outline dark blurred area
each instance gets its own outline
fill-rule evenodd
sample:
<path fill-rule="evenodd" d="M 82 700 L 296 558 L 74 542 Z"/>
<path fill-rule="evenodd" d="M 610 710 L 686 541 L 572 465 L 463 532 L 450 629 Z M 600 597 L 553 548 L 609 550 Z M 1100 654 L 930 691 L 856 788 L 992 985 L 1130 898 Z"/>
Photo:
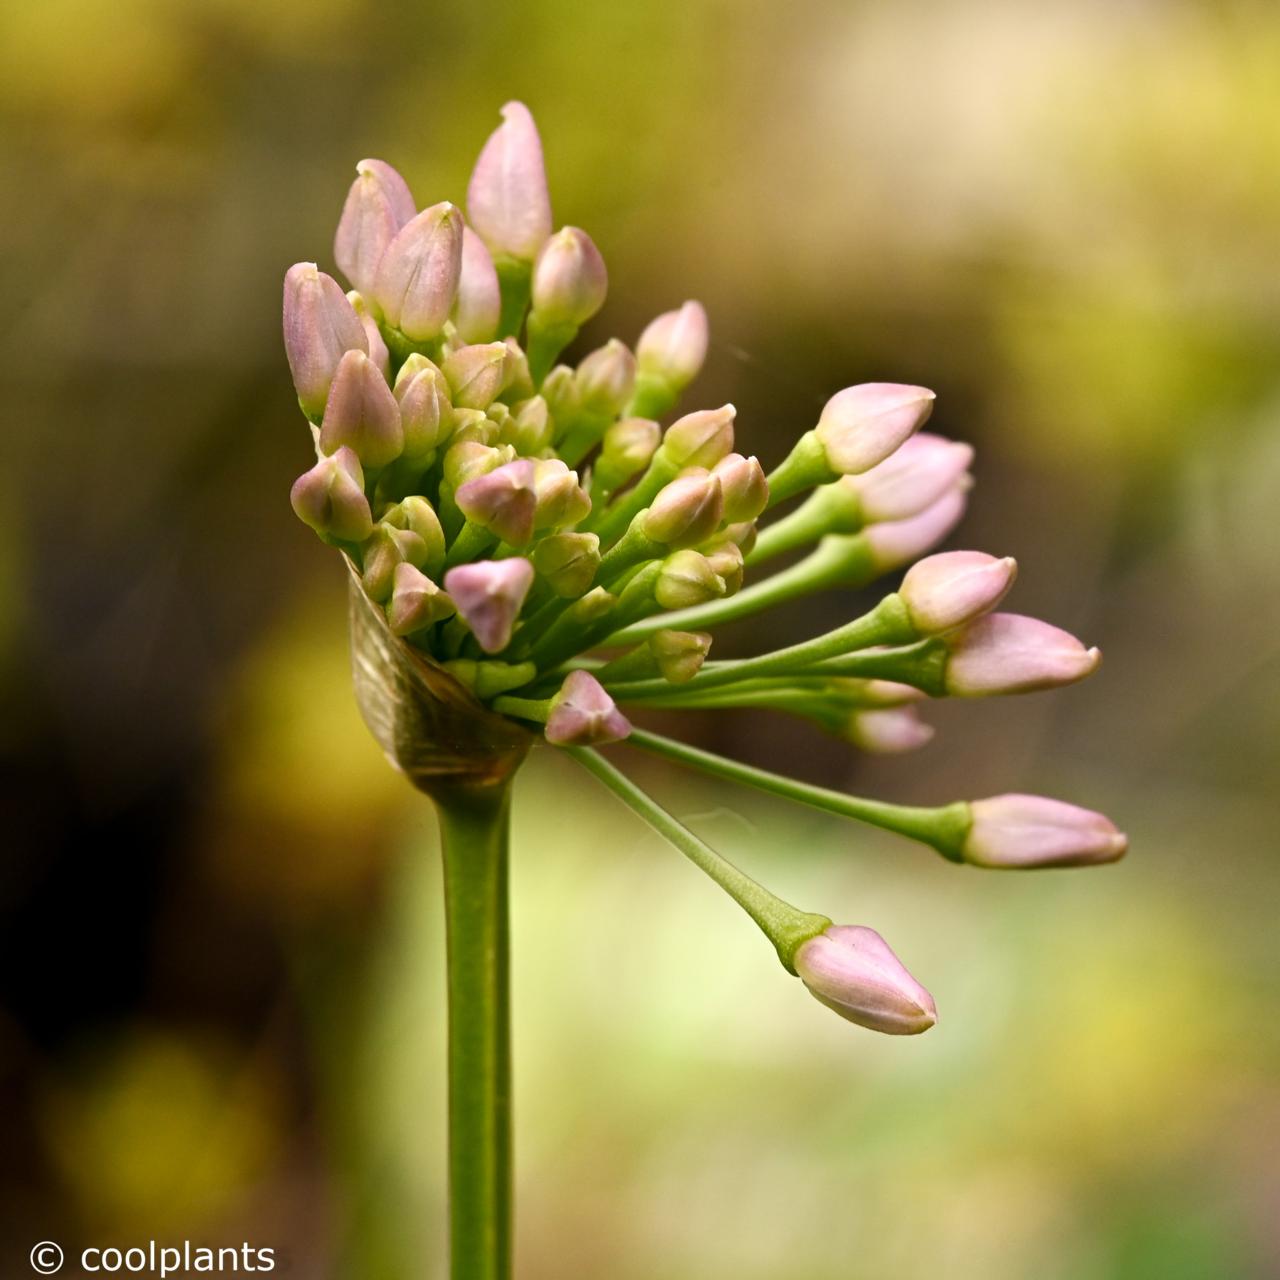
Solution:
<path fill-rule="evenodd" d="M 939 736 L 918 756 L 870 759 L 804 725 L 742 712 L 681 718 L 680 735 L 782 771 L 907 803 L 1036 790 L 1109 811 L 1133 838 L 1128 861 L 1097 873 L 997 876 L 936 864 L 914 847 L 633 759 L 645 782 L 707 838 L 792 899 L 882 931 L 939 999 L 943 1022 L 920 1043 L 889 1043 L 836 1024 L 782 976 L 744 923 L 565 761 L 536 757 L 519 782 L 515 895 L 521 1275 L 527 1279 L 830 1275 L 1004 1280 L 1250 1280 L 1280 1274 L 1276 779 L 1280 758 L 1280 523 L 1280 8 L 1264 3 L 967 0 L 909 3 L 408 5 L 349 0 L 48 0 L 0 11 L 0 250 L 6 294 L 0 572 L 4 856 L 0 863 L 0 1270 L 20 1275 L 32 1243 L 255 1242 L 303 1277 L 441 1275 L 443 1202 L 442 961 L 434 820 L 364 734 L 349 691 L 341 567 L 289 513 L 287 489 L 310 455 L 278 335 L 280 279 L 296 259 L 332 267 L 331 236 L 356 159 L 376 154 L 402 169 L 420 203 L 462 197 L 473 158 L 509 97 L 530 103 L 544 136 L 556 220 L 588 228 L 610 264 L 610 301 L 578 346 L 636 337 L 651 315 L 696 296 L 712 317 L 712 355 L 689 400 L 738 405 L 739 447 L 772 466 L 836 388 L 871 378 L 927 384 L 939 393 L 933 426 L 979 449 L 970 515 L 949 543 L 1018 557 L 1015 608 L 1070 628 L 1106 652 L 1103 671 L 1079 690 L 929 710 Z M 832 593 L 728 634 L 720 656 L 797 638 L 849 617 L 857 602 Z"/>

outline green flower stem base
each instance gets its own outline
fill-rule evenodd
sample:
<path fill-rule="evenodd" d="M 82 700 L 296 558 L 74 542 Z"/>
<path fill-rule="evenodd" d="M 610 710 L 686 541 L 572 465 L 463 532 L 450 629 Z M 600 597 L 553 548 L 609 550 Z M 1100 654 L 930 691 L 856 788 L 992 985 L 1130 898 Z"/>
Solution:
<path fill-rule="evenodd" d="M 510 780 L 495 786 L 437 788 L 432 793 L 439 816 L 443 847 L 448 951 L 448 1072 L 451 1280 L 508 1280 L 511 1274 L 512 1214 L 512 1170 L 508 874 Z"/>

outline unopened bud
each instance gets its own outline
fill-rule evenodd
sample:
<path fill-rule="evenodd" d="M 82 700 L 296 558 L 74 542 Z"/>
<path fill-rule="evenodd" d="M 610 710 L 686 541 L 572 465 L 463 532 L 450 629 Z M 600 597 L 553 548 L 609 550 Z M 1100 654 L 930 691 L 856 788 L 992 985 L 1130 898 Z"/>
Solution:
<path fill-rule="evenodd" d="M 636 360 L 624 343 L 612 338 L 602 347 L 588 354 L 580 363 L 575 374 L 575 383 L 579 403 L 585 411 L 612 417 L 619 413 L 630 400 L 636 377 Z"/>
<path fill-rule="evenodd" d="M 579 327 L 599 311 L 607 294 L 607 271 L 600 253 L 587 233 L 576 227 L 565 227 L 547 240 L 538 254 L 532 276 L 532 298 L 534 311 L 543 324 Z"/>
<path fill-rule="evenodd" d="M 562 532 L 549 535 L 538 542 L 531 553 L 531 559 L 537 572 L 559 597 L 573 599 L 584 594 L 591 586 L 601 561 L 598 536 L 593 533 Z"/>
<path fill-rule="evenodd" d="M 942 638 L 949 652 L 945 674 L 946 692 L 960 696 L 975 696 L 1029 692 L 1074 683 L 1092 674 L 1102 660 L 1099 649 L 1086 647 L 1069 633 L 1037 619 L 1014 614 L 998 613 L 985 616 Z"/>
<path fill-rule="evenodd" d="M 869 525 L 862 535 L 876 573 L 884 573 L 912 562 L 949 535 L 962 518 L 968 503 L 968 485 L 957 485 L 921 513 L 908 519 Z"/>
<path fill-rule="evenodd" d="M 552 218 L 541 144 L 538 132 L 528 108 L 515 100 L 502 107 L 503 123 L 486 140 L 472 175 L 467 192 L 467 210 L 472 224 L 493 253 L 531 262 L 551 232 Z"/>
<path fill-rule="evenodd" d="M 421 496 L 413 495 L 388 508 L 382 517 L 381 523 L 394 528 L 406 529 L 421 539 L 426 550 L 424 558 L 413 562 L 430 576 L 438 575 L 443 565 L 445 554 L 445 535 L 439 517 L 429 501 Z"/>
<path fill-rule="evenodd" d="M 695 301 L 686 301 L 680 309 L 664 313 L 655 318 L 644 330 L 637 345 L 636 354 L 640 373 L 661 379 L 674 391 L 679 392 L 689 385 L 701 370 L 706 356 L 708 340 L 707 315 L 701 304 Z"/>
<path fill-rule="evenodd" d="M 409 563 L 404 562 L 397 565 L 394 571 L 392 595 L 386 609 L 389 624 L 393 633 L 400 636 L 409 636 L 453 615 L 456 611 L 453 601 L 426 575 Z"/>
<path fill-rule="evenodd" d="M 756 543 L 758 534 L 756 522 L 752 520 L 727 525 L 723 531 L 725 538 L 738 546 L 744 556 L 750 555 Z"/>
<path fill-rule="evenodd" d="M 648 418 L 624 418 L 613 424 L 606 430 L 595 466 L 595 481 L 607 492 L 612 492 L 647 467 L 661 441 L 661 429 L 658 423 Z"/>
<path fill-rule="evenodd" d="M 725 595 L 732 596 L 740 590 L 744 579 L 744 554 L 741 548 L 731 540 L 723 539 L 712 546 L 702 549 L 712 569 L 725 583 Z"/>
<path fill-rule="evenodd" d="M 534 577 L 533 565 L 526 559 L 514 557 L 501 560 L 459 565 L 449 570 L 445 577 L 445 588 L 482 649 L 488 653 L 501 652 L 510 641 L 514 626 Z"/>
<path fill-rule="evenodd" d="M 866 927 L 833 925 L 801 945 L 794 955 L 794 968 L 816 999 L 848 1020 L 875 1031 L 897 1035 L 921 1033 L 937 1022 L 936 1006 L 930 994 L 910 975 L 878 932 Z"/>
<path fill-rule="evenodd" d="M 680 418 L 667 429 L 661 447 L 662 453 L 677 467 L 699 466 L 711 468 L 732 451 L 734 440 L 733 424 L 737 412 L 732 404 L 717 409 L 696 411 Z"/>
<path fill-rule="evenodd" d="M 469 689 L 481 700 L 488 700 L 530 682 L 537 674 L 537 665 L 530 662 L 510 663 L 494 660 L 455 659 L 442 664 L 444 670 Z"/>
<path fill-rule="evenodd" d="M 511 546 L 522 546 L 532 540 L 537 499 L 534 486 L 535 464 L 527 459 L 517 459 L 464 483 L 455 492 L 455 502 L 468 520 L 486 529 Z"/>
<path fill-rule="evenodd" d="M 703 604 L 726 594 L 726 583 L 713 570 L 705 556 L 694 550 L 678 550 L 664 560 L 654 586 L 654 597 L 664 610 L 677 610 Z"/>
<path fill-rule="evenodd" d="M 847 475 L 837 482 L 841 490 L 855 497 L 858 516 L 857 527 L 883 521 L 897 521 L 916 515 L 940 499 L 964 476 L 973 459 L 973 449 L 969 445 L 948 440 L 940 436 L 922 432 L 905 441 L 893 454 L 861 475 Z"/>
<path fill-rule="evenodd" d="M 1010 557 L 999 559 L 981 552 L 953 551 L 933 555 L 919 561 L 908 570 L 899 589 L 899 594 L 907 609 L 912 624 L 920 635 L 938 634 L 970 621 L 992 610 L 1008 592 L 1016 576 L 1016 562 Z"/>
<path fill-rule="evenodd" d="M 472 442 L 487 446 L 492 446 L 498 443 L 500 432 L 499 424 L 484 410 L 464 408 L 458 408 L 451 411 L 450 419 L 452 426 L 450 433 L 450 441 L 458 443 Z"/>
<path fill-rule="evenodd" d="M 574 525 L 586 517 L 592 508 L 590 498 L 580 486 L 577 473 L 569 469 L 563 461 L 554 458 L 534 462 L 537 500 L 536 525 L 538 529 L 557 529 Z"/>
<path fill-rule="evenodd" d="M 390 354 L 377 322 L 373 316 L 365 299 L 357 290 L 352 290 L 346 295 L 356 313 L 365 332 L 370 360 L 378 369 L 385 379 L 390 380 Z"/>
<path fill-rule="evenodd" d="M 535 392 L 526 353 L 514 337 L 509 336 L 502 340 L 507 348 L 507 359 L 504 367 L 503 396 L 508 401 L 517 402 L 533 396 Z"/>
<path fill-rule="evenodd" d="M 565 365 L 557 365 L 545 377 L 540 388 L 540 393 L 546 401 L 553 418 L 558 421 L 567 421 L 577 414 L 580 408 L 574 377 L 574 371 Z"/>
<path fill-rule="evenodd" d="M 344 353 L 354 350 L 368 352 L 368 340 L 359 318 L 338 283 L 311 263 L 299 263 L 290 268 L 285 277 L 283 299 L 283 334 L 287 357 L 300 405 L 307 416 L 317 422 L 323 413 L 331 387 Z"/>
<path fill-rule="evenodd" d="M 900 754 L 918 749 L 931 741 L 935 732 L 933 726 L 920 719 L 914 707 L 902 706 L 856 710 L 850 717 L 846 733 L 848 740 L 866 752 L 873 754 Z"/>
<path fill-rule="evenodd" d="M 723 511 L 723 499 L 718 478 L 703 467 L 691 468 L 665 486 L 654 499 L 643 519 L 643 532 L 649 539 L 675 548 L 693 546 L 704 541 L 720 527 Z"/>
<path fill-rule="evenodd" d="M 868 383 L 844 389 L 827 402 L 815 431 L 831 469 L 838 474 L 858 474 L 866 471 L 888 457 L 926 421 L 933 407 L 935 394 L 925 388 L 886 383 Z"/>
<path fill-rule="evenodd" d="M 455 491 L 469 480 L 489 472 L 515 459 L 515 452 L 508 446 L 493 447 L 472 440 L 460 440 L 450 445 L 444 457 L 443 476 L 446 486 Z"/>
<path fill-rule="evenodd" d="M 713 474 L 719 479 L 724 497 L 724 522 L 732 524 L 755 520 L 765 509 L 768 503 L 769 491 L 764 471 L 755 457 L 745 457 L 736 453 L 729 453 L 714 465 Z"/>
<path fill-rule="evenodd" d="M 648 641 L 648 646 L 663 678 L 672 683 L 683 683 L 693 678 L 701 668 L 711 648 L 712 636 L 708 633 L 679 631 L 670 629 L 664 629 L 655 633 Z"/>
<path fill-rule="evenodd" d="M 463 218 L 456 205 L 444 201 L 419 213 L 398 232 L 380 259 L 372 295 L 387 321 L 413 342 L 427 342 L 440 334 L 453 306 L 461 271 Z"/>
<path fill-rule="evenodd" d="M 464 227 L 460 275 L 453 313 L 454 326 L 465 343 L 486 343 L 494 338 L 498 330 L 501 306 L 501 295 L 498 277 L 492 258 L 482 239 L 469 227 Z"/>
<path fill-rule="evenodd" d="M 522 456 L 538 456 L 551 445 L 554 427 L 545 399 L 538 395 L 516 403 L 502 433 L 503 441 L 512 445 Z"/>
<path fill-rule="evenodd" d="M 990 868 L 1036 868 L 1090 865 L 1116 861 L 1125 854 L 1128 840 L 1105 815 L 1067 803 L 1035 795 L 1008 794 L 971 802 L 972 824 L 962 848 L 963 861 Z"/>
<path fill-rule="evenodd" d="M 364 480 L 359 458 L 351 449 L 344 447 L 319 461 L 295 481 L 290 496 L 293 509 L 301 520 L 323 537 L 343 542 L 358 543 L 369 537 L 373 526 L 369 504 L 364 492 Z"/>
<path fill-rule="evenodd" d="M 364 159 L 357 164 L 357 173 L 346 198 L 334 240 L 334 257 L 339 267 L 355 287 L 363 293 L 371 294 L 381 258 L 399 230 L 415 216 L 416 208 L 412 195 L 402 176 L 391 166 L 378 159 Z"/>
<path fill-rule="evenodd" d="M 424 568 L 428 558 L 428 550 L 424 540 L 411 530 L 383 521 L 376 526 L 372 537 L 363 550 L 362 584 L 367 595 L 376 602 L 384 603 L 392 596 L 396 568 L 402 564 L 409 564 L 416 568 Z"/>
<path fill-rule="evenodd" d="M 485 344 L 460 347 L 444 359 L 443 371 L 451 391 L 452 402 L 456 407 L 484 410 L 494 401 L 503 388 L 508 354 L 505 343 L 494 342 Z"/>
<path fill-rule="evenodd" d="M 402 376 L 397 378 L 394 393 L 399 404 L 405 456 L 414 460 L 423 458 L 442 443 L 449 435 L 453 424 L 451 407 L 443 374 L 423 356 L 427 366 L 407 379 Z"/>
<path fill-rule="evenodd" d="M 545 727 L 546 740 L 555 746 L 595 746 L 623 740 L 630 734 L 631 725 L 596 678 L 584 670 L 575 670 L 569 674 L 553 700 L 550 714 Z"/>
<path fill-rule="evenodd" d="M 376 469 L 387 465 L 401 455 L 404 440 L 398 404 L 385 379 L 363 350 L 347 351 L 339 363 L 325 408 L 319 436 L 319 445 L 322 452 L 329 455 L 344 446 L 352 448 L 365 467 Z"/>

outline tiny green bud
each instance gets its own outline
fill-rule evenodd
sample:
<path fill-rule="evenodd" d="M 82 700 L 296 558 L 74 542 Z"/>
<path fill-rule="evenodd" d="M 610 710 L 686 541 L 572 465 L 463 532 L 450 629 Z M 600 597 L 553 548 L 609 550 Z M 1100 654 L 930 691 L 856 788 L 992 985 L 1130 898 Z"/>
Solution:
<path fill-rule="evenodd" d="M 428 549 L 423 539 L 411 530 L 382 521 L 376 527 L 371 538 L 364 548 L 362 583 L 367 595 L 377 603 L 385 603 L 392 595 L 395 570 L 400 564 L 410 564 L 419 569 L 427 562 Z"/>
<path fill-rule="evenodd" d="M 417 535 L 422 541 L 426 549 L 426 557 L 417 565 L 430 576 L 437 576 L 443 567 L 446 545 L 445 534 L 436 511 L 427 499 L 417 495 L 407 497 L 387 509 L 380 522 L 395 528 L 406 529 Z"/>
<path fill-rule="evenodd" d="M 663 561 L 654 588 L 654 598 L 664 610 L 677 610 L 701 605 L 726 594 L 726 583 L 714 571 L 706 557 L 697 551 L 686 549 L 675 552 Z"/>
<path fill-rule="evenodd" d="M 514 459 L 516 453 L 508 446 L 493 447 L 472 440 L 462 440 L 451 443 L 444 456 L 443 475 L 446 485 L 454 491 L 469 480 L 484 474 Z"/>
<path fill-rule="evenodd" d="M 733 425 L 736 414 L 735 406 L 728 404 L 717 409 L 696 411 L 680 418 L 667 429 L 660 451 L 673 465 L 680 469 L 691 466 L 713 467 L 732 451 L 734 439 Z"/>
<path fill-rule="evenodd" d="M 562 532 L 549 535 L 538 542 L 531 553 L 531 560 L 537 572 L 559 597 L 571 599 L 579 597 L 590 588 L 601 561 L 598 536 L 592 533 Z"/>
<path fill-rule="evenodd" d="M 711 648 L 712 636 L 708 633 L 679 631 L 670 629 L 663 629 L 651 636 L 647 643 L 663 678 L 672 683 L 683 683 L 693 678 L 701 668 Z"/>
<path fill-rule="evenodd" d="M 474 693 L 477 698 L 486 701 L 530 682 L 537 674 L 537 666 L 531 662 L 514 663 L 492 660 L 457 659 L 441 664 L 448 673 Z"/>
<path fill-rule="evenodd" d="M 574 377 L 579 406 L 586 412 L 611 417 L 621 412 L 630 399 L 636 376 L 635 358 L 626 346 L 616 339 L 611 339 L 602 347 L 588 354 L 579 365 Z"/>
<path fill-rule="evenodd" d="M 623 419 L 611 425 L 604 434 L 601 450 L 595 464 L 595 484 L 605 493 L 613 492 L 648 466 L 661 441 L 661 429 L 658 423 L 650 419 L 633 417 Z"/>
<path fill-rule="evenodd" d="M 493 342 L 486 344 L 460 347 L 445 358 L 443 366 L 444 374 L 452 393 L 452 402 L 456 407 L 484 410 L 493 402 L 502 390 L 509 353 L 505 343 Z"/>
<path fill-rule="evenodd" d="M 719 479 L 724 498 L 724 521 L 730 524 L 753 521 L 764 511 L 768 503 L 769 491 L 764 471 L 755 456 L 745 457 L 737 453 L 729 453 L 714 465 L 712 474 Z"/>
<path fill-rule="evenodd" d="M 725 594 L 729 596 L 736 594 L 741 588 L 744 577 L 744 554 L 737 544 L 730 540 L 724 539 L 707 548 L 703 552 L 714 572 L 725 581 Z"/>
<path fill-rule="evenodd" d="M 557 529 L 576 524 L 587 516 L 592 508 L 590 498 L 578 483 L 578 474 L 567 467 L 560 459 L 553 458 L 534 462 L 537 501 L 536 528 L 541 529 Z"/>
<path fill-rule="evenodd" d="M 545 399 L 538 394 L 516 404 L 501 432 L 502 441 L 511 445 L 523 456 L 527 457 L 540 455 L 550 447 L 554 426 Z"/>

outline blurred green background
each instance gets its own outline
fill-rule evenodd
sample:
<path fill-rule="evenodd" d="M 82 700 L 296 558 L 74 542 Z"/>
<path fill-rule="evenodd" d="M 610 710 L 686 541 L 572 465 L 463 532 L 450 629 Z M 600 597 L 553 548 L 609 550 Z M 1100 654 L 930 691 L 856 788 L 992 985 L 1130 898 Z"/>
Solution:
<path fill-rule="evenodd" d="M 840 1273 L 876 1280 L 1232 1280 L 1280 1275 L 1276 787 L 1280 698 L 1280 10 L 1273 3 L 954 0 L 435 5 L 342 0 L 48 0 L 0 9 L 0 252 L 5 282 L 0 568 L 5 854 L 0 864 L 1 1269 L 18 1276 L 34 1241 L 269 1245 L 294 1277 L 439 1277 L 442 1257 L 442 956 L 435 826 L 426 805 L 387 769 L 356 717 L 346 667 L 341 568 L 288 512 L 287 487 L 310 453 L 279 343 L 279 281 L 294 259 L 331 264 L 331 233 L 357 158 L 377 154 L 401 167 L 421 203 L 462 196 L 472 160 L 508 97 L 527 100 L 543 130 L 557 219 L 589 228 L 611 266 L 611 299 L 581 349 L 692 296 L 709 306 L 714 348 L 694 400 L 738 404 L 741 445 L 772 464 L 838 387 L 868 378 L 925 383 L 940 393 L 934 425 L 979 447 L 974 504 L 953 544 L 1019 557 L 1015 603 L 1103 646 L 1107 665 L 1081 689 L 998 704 L 931 708 L 939 738 L 918 756 L 876 760 L 766 714 L 688 717 L 681 734 L 743 758 L 904 802 L 1037 790 L 1107 810 L 1132 834 L 1131 858 L 1114 869 L 1020 877 L 959 870 L 907 844 L 631 758 L 648 785 L 701 833 L 790 899 L 882 932 L 939 1001 L 941 1024 L 918 1042 L 883 1039 L 841 1023 L 809 999 L 730 904 L 565 761 L 539 754 L 518 783 L 515 906 L 520 1276 L 525 1280 L 745 1280 Z M 857 602 L 829 595 L 727 641 L 762 646 L 846 618 Z"/>

